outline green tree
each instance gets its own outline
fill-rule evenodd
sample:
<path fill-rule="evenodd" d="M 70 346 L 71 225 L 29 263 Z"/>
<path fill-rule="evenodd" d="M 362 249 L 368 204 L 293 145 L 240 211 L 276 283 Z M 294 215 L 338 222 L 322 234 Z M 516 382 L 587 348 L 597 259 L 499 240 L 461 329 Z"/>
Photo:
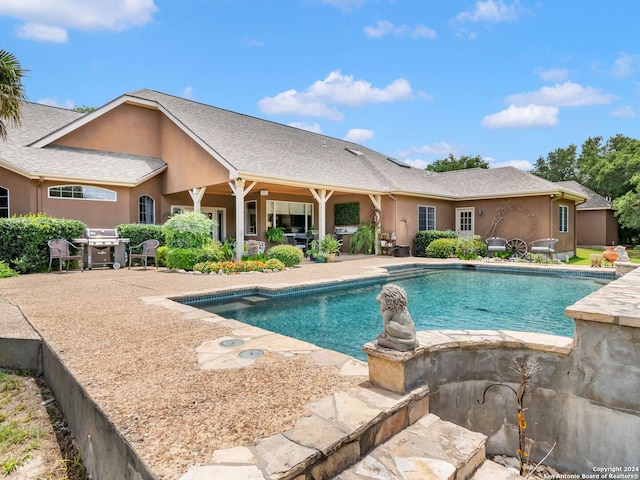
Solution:
<path fill-rule="evenodd" d="M 463 156 L 456 158 L 451 152 L 447 158 L 434 161 L 434 162 L 426 167 L 426 170 L 436 172 L 443 172 L 475 168 L 481 168 L 488 169 L 490 165 L 478 155 L 474 156 Z"/>
<path fill-rule="evenodd" d="M 565 148 L 558 148 L 548 154 L 546 159 L 539 157 L 531 171 L 531 173 L 547 180 L 554 182 L 574 180 L 580 182 L 581 178 L 576 155 L 576 146 L 572 144 Z"/>
<path fill-rule="evenodd" d="M 7 134 L 7 123 L 12 126 L 18 126 L 21 121 L 21 110 L 22 102 L 26 100 L 26 95 L 22 83 L 22 79 L 27 72 L 21 67 L 20 63 L 14 55 L 4 50 L 0 50 L 0 137 L 5 141 Z"/>
<path fill-rule="evenodd" d="M 580 169 L 585 178 L 584 184 L 601 195 L 615 199 L 624 195 L 635 188 L 633 177 L 640 172 L 640 140 L 635 139 L 618 134 L 607 141 L 605 145 L 601 145 L 601 137 L 589 138 L 583 146 L 583 152 L 579 160 Z"/>
<path fill-rule="evenodd" d="M 83 106 L 77 106 L 73 108 L 74 111 L 82 113 L 90 113 L 96 110 L 96 107 L 94 107 L 82 105 Z"/>

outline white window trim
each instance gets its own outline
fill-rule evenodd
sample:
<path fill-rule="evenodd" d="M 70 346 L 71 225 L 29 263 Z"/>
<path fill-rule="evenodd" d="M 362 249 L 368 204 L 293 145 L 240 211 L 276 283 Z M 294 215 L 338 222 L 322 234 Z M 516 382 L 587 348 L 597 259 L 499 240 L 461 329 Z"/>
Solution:
<path fill-rule="evenodd" d="M 245 230 L 244 235 L 250 237 L 256 237 L 258 234 L 258 200 L 248 200 L 244 202 L 245 216 L 244 214 L 245 222 Z M 255 204 L 255 232 L 249 232 L 250 228 L 249 222 L 250 218 L 248 212 L 248 207 L 251 202 Z"/>
<path fill-rule="evenodd" d="M 2 186 L 0 186 L 2 189 L 6 190 L 7 206 L 7 216 L 6 218 L 10 218 L 11 216 L 11 209 L 10 196 L 10 192 L 9 188 Z M 4 218 L 6 217 L 0 217 L 0 218 Z"/>
<path fill-rule="evenodd" d="M 569 233 L 569 207 L 565 205 L 559 205 L 559 233 Z M 564 223 L 563 221 L 564 218 Z"/>
<path fill-rule="evenodd" d="M 94 201 L 117 202 L 117 192 L 113 190 L 107 189 L 102 187 L 98 187 L 89 185 L 73 184 L 67 185 L 57 185 L 48 187 L 48 198 L 52 199 L 69 200 Z M 101 198 L 100 199 L 94 198 L 82 198 L 72 197 L 56 196 L 51 194 L 53 189 L 59 189 L 65 187 L 78 187 L 83 189 L 86 188 L 92 189 L 98 191 L 102 191 L 112 193 L 114 197 L 113 199 Z"/>
<path fill-rule="evenodd" d="M 138 223 L 141 224 L 140 211 L 140 202 L 143 197 L 145 197 L 151 199 L 152 203 L 152 223 L 146 223 L 146 222 L 143 224 L 150 225 L 155 225 L 156 223 L 156 202 L 154 198 L 152 196 L 148 195 L 140 195 L 138 198 Z"/>
<path fill-rule="evenodd" d="M 437 229 L 437 210 L 436 206 L 430 205 L 418 205 L 418 231 L 432 231 Z M 426 230 L 420 230 L 420 208 L 426 208 Z M 429 209 L 433 209 L 433 229 L 428 229 L 429 215 Z"/>

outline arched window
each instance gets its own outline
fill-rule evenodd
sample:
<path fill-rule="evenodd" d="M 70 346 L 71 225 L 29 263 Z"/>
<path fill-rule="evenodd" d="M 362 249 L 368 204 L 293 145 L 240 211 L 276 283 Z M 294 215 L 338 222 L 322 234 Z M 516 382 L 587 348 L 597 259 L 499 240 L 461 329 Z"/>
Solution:
<path fill-rule="evenodd" d="M 9 207 L 9 190 L 6 188 L 0 186 L 0 218 L 7 218 L 10 216 Z"/>
<path fill-rule="evenodd" d="M 155 224 L 155 202 L 153 198 L 147 195 L 139 196 L 139 204 L 138 223 L 143 224 Z"/>
<path fill-rule="evenodd" d="M 48 191 L 50 198 L 77 199 L 100 201 L 117 201 L 117 195 L 115 191 L 99 187 L 79 185 L 63 185 L 59 186 L 49 187 Z"/>

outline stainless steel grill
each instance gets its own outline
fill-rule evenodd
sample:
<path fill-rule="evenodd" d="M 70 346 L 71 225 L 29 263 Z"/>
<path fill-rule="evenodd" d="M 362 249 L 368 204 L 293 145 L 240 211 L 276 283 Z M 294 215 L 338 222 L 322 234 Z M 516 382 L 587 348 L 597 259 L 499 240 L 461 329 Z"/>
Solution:
<path fill-rule="evenodd" d="M 90 269 L 94 266 L 111 266 L 115 269 L 119 269 L 122 265 L 126 264 L 126 246 L 130 240 L 126 238 L 120 238 L 116 229 L 88 228 L 84 230 L 84 238 L 72 240 L 76 243 L 81 243 L 87 246 L 84 251 L 86 268 Z"/>

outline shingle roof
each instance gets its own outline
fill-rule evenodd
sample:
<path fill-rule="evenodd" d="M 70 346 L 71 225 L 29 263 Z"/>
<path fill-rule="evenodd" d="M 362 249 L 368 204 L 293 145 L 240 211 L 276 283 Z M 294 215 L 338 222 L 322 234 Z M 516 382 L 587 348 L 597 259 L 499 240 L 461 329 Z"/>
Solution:
<path fill-rule="evenodd" d="M 98 115 L 124 102 L 140 103 L 155 106 L 165 113 L 185 131 L 206 148 L 233 172 L 242 177 L 320 186 L 340 190 L 417 195 L 455 200 L 526 195 L 550 194 L 566 188 L 512 167 L 489 169 L 477 169 L 435 173 L 401 164 L 378 152 L 357 144 L 150 90 L 145 89 L 126 94 L 91 114 Z M 31 175 L 80 178 L 107 183 L 135 184 L 167 168 L 161 159 L 131 155 L 47 146 L 54 138 L 93 118 L 79 113 L 35 104 L 26 104 L 23 110 L 25 127 L 10 133 L 11 140 L 6 149 L 0 148 L 0 164 Z M 34 144 L 42 148 L 27 147 Z"/>
<path fill-rule="evenodd" d="M 578 192 L 588 198 L 584 203 L 577 205 L 577 210 L 604 209 L 612 209 L 614 204 L 610 201 L 576 181 L 564 181 L 562 182 L 556 182 L 557 185 Z"/>

